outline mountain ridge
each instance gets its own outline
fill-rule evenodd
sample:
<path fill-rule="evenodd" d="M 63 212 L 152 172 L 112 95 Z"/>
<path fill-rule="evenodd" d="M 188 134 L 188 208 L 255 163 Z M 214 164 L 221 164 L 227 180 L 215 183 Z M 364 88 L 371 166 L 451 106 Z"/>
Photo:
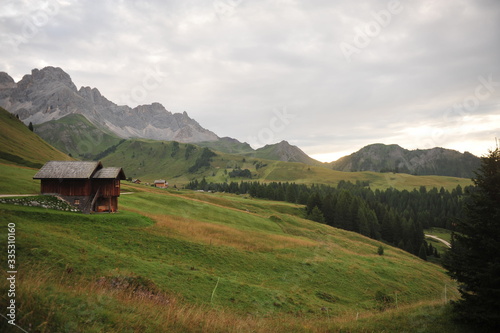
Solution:
<path fill-rule="evenodd" d="M 26 123 L 40 124 L 48 121 L 60 119 L 69 114 L 77 113 L 82 115 L 98 127 L 107 129 L 122 138 L 139 137 L 158 140 L 173 140 L 181 142 L 215 141 L 220 138 L 214 133 L 204 128 L 195 120 L 189 117 L 187 113 L 172 113 L 159 103 L 154 103 L 147 105 L 140 105 L 134 108 L 125 105 L 119 106 L 103 96 L 97 88 L 83 87 L 77 89 L 70 76 L 60 68 L 48 66 L 42 69 L 33 69 L 31 74 L 27 74 L 17 83 L 5 72 L 0 72 L 0 105 L 14 114 L 19 116 L 22 121 Z"/>
<path fill-rule="evenodd" d="M 454 150 L 438 147 L 427 149 L 408 150 L 396 144 L 389 145 L 378 143 L 366 146 L 351 154 L 329 163 L 330 167 L 335 170 L 342 171 L 362 171 L 385 172 L 405 173 L 417 175 L 436 175 L 466 178 L 472 178 L 474 170 L 480 166 L 480 159 L 472 154 L 467 152 L 461 153 Z"/>
<path fill-rule="evenodd" d="M 0 105 L 19 117 L 26 124 L 30 122 L 34 124 L 38 134 L 55 147 L 80 158 L 91 158 L 103 152 L 114 145 L 121 139 L 139 138 L 187 143 L 192 143 L 226 153 L 272 160 L 304 163 L 308 165 L 328 167 L 340 171 L 349 171 L 400 172 L 418 175 L 439 175 L 470 178 L 479 164 L 479 158 L 467 152 L 463 154 L 444 148 L 437 148 L 411 151 L 396 145 L 373 144 L 331 163 L 324 163 L 311 158 L 298 147 L 290 144 L 285 140 L 256 149 L 235 139 L 226 137 L 222 138 L 202 126 L 185 112 L 179 113 L 171 113 L 161 104 L 156 102 L 146 105 L 140 105 L 134 108 L 125 105 L 119 106 L 102 95 L 98 89 L 84 86 L 77 89 L 69 74 L 60 68 L 48 66 L 42 69 L 34 69 L 17 83 L 6 72 L 0 72 Z M 68 120 L 67 116 L 79 114 L 91 124 L 73 117 L 73 124 Z M 89 135 L 100 140 L 90 140 Z M 86 143 L 82 144 L 82 137 Z"/>

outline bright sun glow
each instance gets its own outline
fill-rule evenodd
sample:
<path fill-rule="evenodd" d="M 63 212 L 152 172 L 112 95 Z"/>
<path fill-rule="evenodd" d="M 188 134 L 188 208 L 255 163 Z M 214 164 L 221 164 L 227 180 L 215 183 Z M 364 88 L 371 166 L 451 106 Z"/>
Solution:
<path fill-rule="evenodd" d="M 352 154 L 355 151 L 344 151 L 340 152 L 336 152 L 317 154 L 312 154 L 311 157 L 319 161 L 324 162 L 330 162 L 335 161 L 344 156 Z"/>

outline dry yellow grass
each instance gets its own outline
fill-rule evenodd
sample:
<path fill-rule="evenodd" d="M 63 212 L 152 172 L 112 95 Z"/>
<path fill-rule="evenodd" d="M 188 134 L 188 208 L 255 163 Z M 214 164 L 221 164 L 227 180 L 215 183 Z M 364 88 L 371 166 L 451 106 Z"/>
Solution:
<path fill-rule="evenodd" d="M 32 296 L 26 299 L 21 308 L 27 312 L 18 322 L 25 327 L 30 322 L 30 318 L 43 312 L 44 321 L 32 329 L 42 332 L 50 332 L 52 320 L 64 311 L 64 303 L 66 299 L 87 299 L 95 304 L 105 304 L 111 311 L 120 313 L 122 320 L 118 320 L 111 326 L 106 326 L 106 331 L 111 333 L 124 331 L 137 332 L 253 332 L 257 333 L 278 332 L 311 332 L 320 333 L 345 331 L 350 332 L 372 332 L 363 327 L 369 322 L 379 322 L 382 326 L 389 321 L 397 321 L 423 307 L 433 307 L 438 308 L 444 304 L 441 300 L 426 301 L 387 309 L 383 312 L 375 311 L 347 311 L 333 315 L 326 311 L 321 315 L 283 314 L 260 316 L 239 314 L 223 308 L 186 303 L 174 295 L 161 293 L 151 294 L 138 292 L 127 288 L 118 288 L 102 283 L 101 279 L 90 281 L 80 278 L 70 277 L 65 271 L 58 276 L 39 266 L 39 270 L 32 270 L 19 276 L 19 283 L 25 286 L 21 293 Z M 41 306 L 33 296 L 45 292 L 52 292 L 53 297 Z M 90 331 L 99 331 L 103 328 L 96 323 L 87 322 L 83 328 Z M 358 321 L 366 324 L 357 327 Z"/>
<path fill-rule="evenodd" d="M 278 249 L 302 247 L 310 247 L 317 246 L 318 242 L 298 237 L 273 234 L 248 230 L 244 231 L 228 226 L 212 223 L 205 222 L 178 216 L 150 214 L 145 214 L 143 211 L 142 214 L 152 219 L 158 223 L 146 229 L 149 232 L 169 236 L 179 236 L 187 240 L 199 242 L 206 244 L 228 246 L 249 251 L 269 251 Z"/>

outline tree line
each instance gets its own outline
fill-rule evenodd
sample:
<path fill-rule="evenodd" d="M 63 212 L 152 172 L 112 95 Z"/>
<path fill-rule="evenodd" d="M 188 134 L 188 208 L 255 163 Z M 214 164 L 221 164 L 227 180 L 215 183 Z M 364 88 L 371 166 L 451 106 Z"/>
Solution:
<path fill-rule="evenodd" d="M 439 256 L 436 249 L 425 242 L 423 229 L 434 227 L 452 229 L 454 221 L 462 216 L 462 203 L 464 192 L 468 191 L 468 186 L 464 189 L 459 185 L 451 191 L 434 188 L 428 190 L 424 186 L 410 191 L 391 188 L 383 190 L 378 189 L 372 190 L 367 182 L 359 182 L 340 181 L 336 187 L 325 185 L 307 185 L 285 182 L 262 183 L 257 181 L 253 182 L 240 182 L 208 183 L 204 177 L 201 181 L 193 180 L 185 187 L 189 189 L 224 192 L 240 194 L 248 194 L 252 197 L 293 203 L 305 205 L 304 216 L 309 219 L 335 227 L 359 233 L 371 238 L 384 241 L 425 259 L 430 255 Z"/>

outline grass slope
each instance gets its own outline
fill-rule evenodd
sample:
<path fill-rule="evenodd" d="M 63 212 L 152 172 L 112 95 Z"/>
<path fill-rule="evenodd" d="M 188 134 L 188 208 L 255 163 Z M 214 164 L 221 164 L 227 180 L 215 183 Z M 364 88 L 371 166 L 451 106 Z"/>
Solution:
<path fill-rule="evenodd" d="M 32 194 L 39 193 L 40 189 L 40 180 L 33 180 L 32 178 L 38 170 L 30 168 L 11 165 L 5 164 L 0 163 L 0 194 Z"/>
<path fill-rule="evenodd" d="M 15 222 L 18 271 L 18 325 L 42 331 L 135 332 L 217 331 L 222 332 L 251 331 L 260 332 L 277 331 L 320 332 L 342 328 L 363 331 L 379 318 L 380 309 L 385 307 L 390 314 L 396 306 L 400 309 L 393 316 L 401 316 L 405 308 L 413 310 L 422 304 L 435 307 L 442 301 L 445 284 L 450 298 L 458 296 L 452 284 L 439 266 L 428 263 L 398 249 L 386 246 L 384 256 L 377 255 L 378 242 L 359 235 L 302 219 L 300 206 L 222 194 L 207 194 L 188 191 L 169 191 L 134 185 L 124 185 L 124 190 L 133 192 L 120 198 L 121 213 L 89 215 L 10 205 L 0 205 L 0 237 L 6 240 L 7 224 Z M 378 291 L 394 300 L 386 305 L 375 298 Z M 3 305 L 6 300 L 7 279 L 2 279 L 0 286 Z M 359 328 L 348 322 L 359 316 Z"/>
<path fill-rule="evenodd" d="M 446 229 L 440 228 L 431 228 L 429 229 L 424 230 L 424 234 L 432 235 L 440 238 L 450 243 L 451 241 L 451 231 Z M 442 242 L 437 240 L 430 237 L 426 237 L 426 242 L 431 243 L 433 247 L 437 248 L 441 256 L 438 260 L 434 260 L 435 258 L 433 259 L 436 263 L 441 264 L 442 262 L 443 256 L 449 249 L 447 245 L 446 245 Z"/>
<path fill-rule="evenodd" d="M 207 147 L 213 150 L 226 153 L 235 154 L 250 154 L 254 152 L 254 149 L 247 143 L 242 143 L 235 139 L 230 138 L 224 137 L 216 141 L 211 141 L 199 142 L 195 144 L 202 147 Z"/>
<path fill-rule="evenodd" d="M 213 157 L 209 167 L 205 167 L 194 173 L 188 173 L 189 168 L 195 164 L 196 160 L 201 154 L 202 148 L 193 145 L 179 144 L 178 150 L 174 153 L 174 142 L 167 142 L 148 140 L 128 140 L 118 146 L 115 151 L 102 158 L 103 164 L 122 166 L 127 176 L 140 179 L 149 182 L 161 178 L 167 179 L 171 184 L 182 185 L 195 178 L 200 180 L 204 176 L 210 182 L 248 181 L 248 178 L 230 178 L 228 173 L 236 168 L 249 169 L 253 176 L 252 181 L 271 182 L 269 181 L 293 182 L 305 184 L 324 184 L 335 185 L 342 180 L 354 182 L 358 181 L 369 181 L 371 188 L 387 188 L 391 187 L 410 190 L 422 186 L 452 189 L 459 185 L 463 187 L 472 184 L 469 179 L 439 176 L 415 176 L 407 174 L 364 172 L 341 172 L 317 166 L 312 166 L 301 163 L 277 161 L 218 152 L 216 157 Z M 195 147 L 186 159 L 186 150 L 188 146 Z"/>
<path fill-rule="evenodd" d="M 321 167 L 312 166 L 301 163 L 264 160 L 252 158 L 245 158 L 245 160 L 238 156 L 232 156 L 228 154 L 219 154 L 219 156 L 214 158 L 212 163 L 212 168 L 203 174 L 208 182 L 239 181 L 249 179 L 233 178 L 229 178 L 224 170 L 230 171 L 235 167 L 243 169 L 248 168 L 254 176 L 252 180 L 268 182 L 272 181 L 283 182 L 293 182 L 301 184 L 320 184 L 335 185 L 342 180 L 354 182 L 359 181 L 368 181 L 371 188 L 386 188 L 393 187 L 399 189 L 406 189 L 410 190 L 421 186 L 425 186 L 429 188 L 436 187 L 438 188 L 443 187 L 450 190 L 454 188 L 458 185 L 465 186 L 473 184 L 469 179 L 439 176 L 415 176 L 407 174 L 382 173 L 368 172 L 345 172 L 337 171 Z M 259 162 L 266 166 L 257 168 Z"/>
<path fill-rule="evenodd" d="M 139 178 L 143 181 L 151 182 L 156 179 L 167 179 L 171 184 L 176 183 L 186 183 L 194 176 L 188 173 L 189 168 L 193 166 L 202 153 L 203 148 L 190 144 L 140 139 L 133 139 L 124 142 L 117 146 L 115 150 L 100 160 L 104 163 L 102 164 L 119 166 L 123 168 L 127 177 Z"/>
<path fill-rule="evenodd" d="M 91 159 L 98 154 L 119 143 L 121 139 L 114 135 L 97 127 L 86 119 L 83 115 L 77 114 L 70 114 L 60 119 L 51 121 L 35 126 L 35 131 L 45 140 L 55 147 L 63 151 L 81 159 Z"/>
<path fill-rule="evenodd" d="M 21 121 L 4 109 L 0 108 L 0 162 L 38 168 L 46 162 L 50 160 L 72 160 L 72 158 L 51 146 L 37 135 L 29 130 Z"/>
<path fill-rule="evenodd" d="M 327 167 L 327 165 L 310 157 L 306 154 L 299 148 L 291 145 L 287 141 L 283 141 L 275 144 L 264 145 L 266 146 L 256 149 L 252 154 L 245 154 L 245 155 L 263 159 L 303 163 L 308 165 L 321 166 Z"/>

